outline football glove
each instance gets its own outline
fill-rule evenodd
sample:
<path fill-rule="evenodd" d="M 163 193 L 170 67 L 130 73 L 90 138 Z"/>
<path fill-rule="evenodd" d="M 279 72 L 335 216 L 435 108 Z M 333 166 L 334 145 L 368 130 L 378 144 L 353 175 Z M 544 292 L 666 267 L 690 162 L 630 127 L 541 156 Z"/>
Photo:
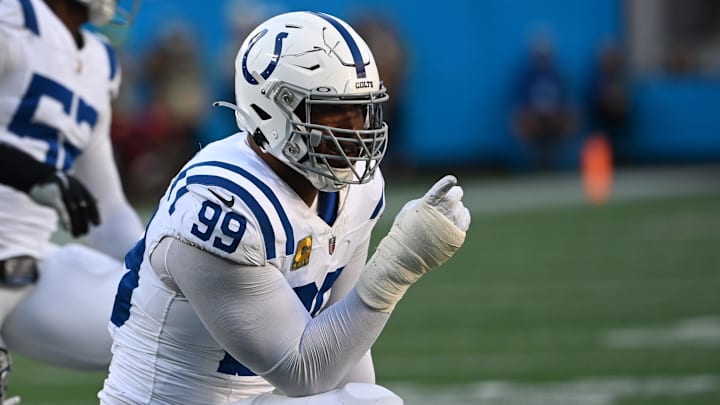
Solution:
<path fill-rule="evenodd" d="M 86 234 L 89 230 L 90 224 L 99 225 L 100 218 L 96 202 L 94 198 L 81 182 L 70 175 L 62 172 L 57 172 L 48 178 L 35 184 L 29 191 L 29 196 L 38 203 L 54 209 L 58 214 L 61 226 L 70 232 L 76 237 Z"/>
<path fill-rule="evenodd" d="M 362 300 L 370 307 L 383 312 L 391 312 L 408 288 L 424 274 L 440 266 L 456 252 L 463 245 L 470 222 L 470 213 L 462 202 L 463 191 L 454 176 L 448 175 L 439 180 L 422 198 L 408 202 L 397 215 L 390 231 L 381 241 L 372 257 L 368 262 L 356 285 L 356 291 Z"/>

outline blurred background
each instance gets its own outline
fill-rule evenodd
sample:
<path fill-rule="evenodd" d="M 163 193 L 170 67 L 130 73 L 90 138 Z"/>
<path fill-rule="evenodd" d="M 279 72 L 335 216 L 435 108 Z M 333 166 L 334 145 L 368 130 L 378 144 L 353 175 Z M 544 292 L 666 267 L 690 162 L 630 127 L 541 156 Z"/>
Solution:
<path fill-rule="evenodd" d="M 389 176 L 436 168 L 463 168 L 483 172 L 519 173 L 573 169 L 579 166 L 582 147 L 590 135 L 601 132 L 612 145 L 616 163 L 628 165 L 720 162 L 720 114 L 716 114 L 720 91 L 720 5 L 711 0 L 590 0 L 581 2 L 570 0 L 448 0 L 439 5 L 418 7 L 415 1 L 338 0 L 322 5 L 321 10 L 339 16 L 354 25 L 372 47 L 392 100 L 386 112 L 392 129 L 392 141 L 385 171 Z M 233 101 L 234 56 L 243 38 L 260 22 L 280 12 L 318 8 L 317 1 L 273 0 L 174 1 L 144 0 L 132 28 L 110 34 L 120 45 L 124 71 L 123 93 L 116 108 L 114 136 L 120 164 L 126 169 L 130 195 L 147 195 L 145 187 L 161 194 L 170 175 L 196 148 L 236 131 L 232 111 L 209 106 L 214 99 Z"/>
<path fill-rule="evenodd" d="M 378 382 L 395 390 L 410 404 L 720 404 L 720 99 L 720 3 L 714 0 L 447 0 L 437 4 L 403 0 L 336 0 L 332 2 L 257 0 L 144 0 L 131 29 L 105 31 L 118 46 L 123 70 L 123 90 L 115 108 L 113 139 L 126 190 L 140 210 L 147 216 L 177 170 L 199 147 L 236 131 L 232 111 L 210 107 L 213 100 L 233 101 L 234 56 L 245 35 L 261 21 L 285 11 L 318 10 L 344 18 L 362 34 L 373 51 L 392 100 L 385 112 L 391 129 L 389 151 L 383 166 L 388 204 L 375 238 L 383 236 L 402 203 L 421 194 L 441 173 L 457 173 L 474 216 L 465 247 L 442 270 L 427 276 L 404 299 L 375 348 Z M 22 395 L 26 404 L 90 404 L 102 383 L 103 373 L 70 373 L 19 359 L 9 389 Z"/>

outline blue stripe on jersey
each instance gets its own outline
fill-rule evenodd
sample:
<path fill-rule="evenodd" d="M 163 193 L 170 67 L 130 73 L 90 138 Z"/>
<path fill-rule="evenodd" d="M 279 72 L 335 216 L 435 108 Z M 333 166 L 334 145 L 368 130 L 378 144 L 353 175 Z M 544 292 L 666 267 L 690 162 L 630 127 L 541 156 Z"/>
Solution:
<path fill-rule="evenodd" d="M 338 192 L 320 192 L 318 196 L 318 214 L 328 225 L 332 226 L 335 221 L 337 216 L 338 202 Z"/>
<path fill-rule="evenodd" d="M 347 44 L 352 55 L 356 70 L 357 78 L 366 78 L 366 73 L 365 66 L 363 62 L 361 52 L 351 33 L 338 21 L 330 15 L 318 12 L 309 12 L 329 22 L 341 35 Z"/>
<path fill-rule="evenodd" d="M 224 374 L 243 376 L 255 376 L 256 374 L 254 373 L 245 366 L 232 357 L 229 353 L 225 352 L 225 356 L 220 362 L 217 371 Z"/>
<path fill-rule="evenodd" d="M 145 236 L 128 252 L 125 258 L 125 266 L 128 270 L 123 276 L 119 283 L 111 315 L 111 322 L 118 327 L 122 326 L 129 318 L 130 314 L 131 301 L 132 291 L 139 286 L 139 271 L 145 251 Z"/>
<path fill-rule="evenodd" d="M 318 291 L 315 304 L 310 314 L 314 318 L 318 312 L 322 307 L 324 299 L 324 295 L 331 289 L 336 281 L 344 270 L 345 266 L 343 266 L 335 271 L 327 274 L 324 280 L 322 285 Z"/>
<path fill-rule="evenodd" d="M 384 196 L 384 190 L 383 192 L 380 199 L 377 204 L 372 213 L 370 219 L 375 219 L 380 212 L 384 204 L 385 197 Z"/>
<path fill-rule="evenodd" d="M 176 194 L 175 199 L 168 209 L 168 213 L 171 215 L 174 213 L 175 209 L 175 205 L 180 198 L 185 195 L 188 191 L 187 187 L 185 186 L 184 186 L 179 189 L 178 190 Z"/>
<path fill-rule="evenodd" d="M 138 287 L 139 283 L 139 272 L 144 256 L 146 245 L 146 233 L 145 233 L 142 238 L 127 254 L 125 258 L 125 266 L 128 271 L 124 274 L 119 283 L 111 315 L 111 322 L 118 327 L 122 326 L 130 317 L 131 300 L 134 289 Z M 146 227 L 146 232 L 154 218 L 157 213 L 157 208 L 153 213 Z"/>
<path fill-rule="evenodd" d="M 187 192 L 187 185 L 194 184 L 200 184 L 208 186 L 217 186 L 229 191 L 238 196 L 250 209 L 258 221 L 265 244 L 266 252 L 266 258 L 270 260 L 276 257 L 275 244 L 275 234 L 270 221 L 267 215 L 261 206 L 257 201 L 247 190 L 233 182 L 223 177 L 211 175 L 194 175 L 187 177 L 186 185 L 179 189 L 175 200 L 172 204 L 169 210 L 171 215 L 174 210 L 177 199 Z"/>
<path fill-rule="evenodd" d="M 335 282 L 343 271 L 346 266 L 343 266 L 330 273 L 327 273 L 319 290 L 315 282 L 293 288 L 293 290 L 312 317 L 314 317 L 322 307 L 324 300 L 324 296 L 333 286 Z"/>
<path fill-rule="evenodd" d="M 62 168 L 63 171 L 68 171 L 72 167 L 74 162 L 77 157 L 82 151 L 76 146 L 66 142 L 62 142 L 65 150 L 65 155 Z"/>
<path fill-rule="evenodd" d="M 22 10 L 24 18 L 24 27 L 31 31 L 36 35 L 40 36 L 39 28 L 36 15 L 33 7 L 30 0 L 19 0 Z"/>
<path fill-rule="evenodd" d="M 115 76 L 117 72 L 117 60 L 115 52 L 113 48 L 107 43 L 103 42 L 107 52 L 109 61 L 110 69 L 109 79 L 112 80 Z"/>
<path fill-rule="evenodd" d="M 277 213 L 282 224 L 286 237 L 286 254 L 289 255 L 293 253 L 295 248 L 294 233 L 292 226 L 279 200 L 272 190 L 263 182 L 255 176 L 244 169 L 240 167 L 226 162 L 216 161 L 208 161 L 194 164 L 181 171 L 176 177 L 172 184 L 168 193 L 167 201 L 169 201 L 173 190 L 181 179 L 186 177 L 189 170 L 201 166 L 208 166 L 224 168 L 242 176 L 254 184 L 266 197 L 271 202 Z M 184 187 L 178 190 L 175 200 L 176 201 L 188 191 Z M 174 202 L 171 207 L 171 215 L 174 210 Z"/>

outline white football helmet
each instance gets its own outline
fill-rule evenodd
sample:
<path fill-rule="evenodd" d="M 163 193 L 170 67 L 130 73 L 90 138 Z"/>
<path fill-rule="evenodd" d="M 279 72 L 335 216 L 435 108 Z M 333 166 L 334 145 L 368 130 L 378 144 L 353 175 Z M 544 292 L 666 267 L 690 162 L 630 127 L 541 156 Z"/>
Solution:
<path fill-rule="evenodd" d="M 111 20 L 115 14 L 116 0 L 74 0 L 85 5 L 88 7 L 89 17 L 89 22 L 97 26 L 105 24 Z"/>
<path fill-rule="evenodd" d="M 89 14 L 89 22 L 96 26 L 101 26 L 108 23 L 112 23 L 118 25 L 130 25 L 139 7 L 140 0 L 135 0 L 119 1 L 122 3 L 132 3 L 130 4 L 123 4 L 123 6 L 118 6 L 118 0 L 74 0 L 87 6 Z"/>
<path fill-rule="evenodd" d="M 372 178 L 386 150 L 388 128 L 382 117 L 382 103 L 390 99 L 380 79 L 374 57 L 364 40 L 345 22 L 331 15 L 315 12 L 291 12 L 271 18 L 251 32 L 242 45 L 236 57 L 235 66 L 236 117 L 239 128 L 251 133 L 259 146 L 303 175 L 318 189 L 324 191 L 336 191 L 350 184 L 364 184 Z"/>

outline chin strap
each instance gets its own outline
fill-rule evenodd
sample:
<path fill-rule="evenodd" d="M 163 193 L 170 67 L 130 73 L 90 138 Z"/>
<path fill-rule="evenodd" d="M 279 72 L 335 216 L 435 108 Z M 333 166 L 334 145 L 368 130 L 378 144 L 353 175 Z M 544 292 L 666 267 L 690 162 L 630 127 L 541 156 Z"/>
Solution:
<path fill-rule="evenodd" d="M 235 112 L 240 112 L 239 107 L 236 105 L 232 103 L 225 101 L 220 100 L 212 103 L 213 106 L 218 107 L 223 107 L 231 109 L 237 111 Z"/>
<path fill-rule="evenodd" d="M 212 105 L 216 107 L 223 107 L 228 108 L 232 110 L 236 113 L 237 122 L 240 129 L 247 130 L 253 126 L 251 117 L 247 113 L 243 111 L 236 105 L 232 103 L 225 101 L 215 101 Z"/>

